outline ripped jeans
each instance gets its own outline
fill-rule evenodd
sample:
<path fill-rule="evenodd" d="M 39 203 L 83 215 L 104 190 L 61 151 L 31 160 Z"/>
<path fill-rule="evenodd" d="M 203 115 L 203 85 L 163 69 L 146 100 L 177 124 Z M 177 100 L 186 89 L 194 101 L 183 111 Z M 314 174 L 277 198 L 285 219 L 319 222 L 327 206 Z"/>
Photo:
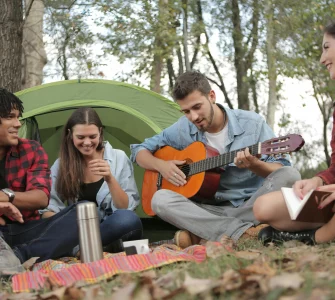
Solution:
<path fill-rule="evenodd" d="M 295 182 L 301 178 L 299 172 L 295 169 L 291 167 L 281 167 L 266 177 L 262 185 L 255 193 L 252 197 L 247 200 L 239 207 L 235 207 L 228 201 L 223 205 L 218 206 L 205 204 L 196 203 L 177 193 L 169 190 L 160 190 L 155 193 L 152 200 L 152 209 L 158 216 L 167 222 L 181 229 L 188 230 L 198 236 L 207 240 L 219 241 L 224 234 L 237 241 L 245 231 L 251 227 L 260 224 L 255 218 L 253 212 L 253 205 L 256 199 L 260 196 L 267 193 L 280 190 L 281 187 L 291 187 Z"/>

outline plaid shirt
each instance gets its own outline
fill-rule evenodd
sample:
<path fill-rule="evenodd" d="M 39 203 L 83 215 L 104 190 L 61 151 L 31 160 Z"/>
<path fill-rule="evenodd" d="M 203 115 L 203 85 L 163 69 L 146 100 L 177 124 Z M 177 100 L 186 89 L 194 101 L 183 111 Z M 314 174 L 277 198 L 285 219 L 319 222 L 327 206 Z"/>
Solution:
<path fill-rule="evenodd" d="M 335 182 L 335 111 L 334 109 L 333 116 L 333 123 L 332 134 L 332 138 L 330 143 L 332 151 L 331 158 L 331 164 L 327 170 L 322 171 L 317 174 L 316 175 L 316 176 L 321 177 L 323 181 L 327 184 L 334 184 Z"/>
<path fill-rule="evenodd" d="M 31 140 L 23 139 L 19 139 L 19 142 L 17 146 L 13 146 L 7 153 L 5 167 L 5 175 L 8 187 L 14 191 L 22 192 L 39 189 L 45 193 L 49 200 L 51 184 L 50 171 L 48 164 L 48 157 L 45 151 L 38 142 Z M 40 217 L 38 210 L 33 211 L 29 210 L 20 210 L 25 221 L 30 220 L 39 219 Z"/>

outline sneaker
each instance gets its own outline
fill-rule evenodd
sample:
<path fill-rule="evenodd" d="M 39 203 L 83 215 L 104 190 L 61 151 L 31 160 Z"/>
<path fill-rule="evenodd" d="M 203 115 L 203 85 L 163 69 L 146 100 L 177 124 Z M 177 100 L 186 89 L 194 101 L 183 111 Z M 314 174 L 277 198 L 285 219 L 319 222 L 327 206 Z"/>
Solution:
<path fill-rule="evenodd" d="M 264 228 L 260 231 L 258 235 L 258 239 L 261 240 L 264 245 L 271 242 L 276 243 L 281 243 L 287 241 L 293 240 L 297 240 L 305 244 L 310 245 L 314 245 L 316 244 L 315 239 L 315 234 L 316 230 L 310 230 L 294 232 L 280 231 L 277 230 L 269 226 L 265 228 Z"/>
<path fill-rule="evenodd" d="M 8 244 L 0 237 L 0 276 L 4 276 L 11 275 L 25 271 L 25 270 L 20 261 Z"/>
<path fill-rule="evenodd" d="M 179 247 L 183 249 L 189 247 L 193 245 L 200 244 L 202 244 L 206 241 L 204 240 L 192 233 L 186 230 L 180 230 L 176 232 L 174 238 L 174 243 Z"/>

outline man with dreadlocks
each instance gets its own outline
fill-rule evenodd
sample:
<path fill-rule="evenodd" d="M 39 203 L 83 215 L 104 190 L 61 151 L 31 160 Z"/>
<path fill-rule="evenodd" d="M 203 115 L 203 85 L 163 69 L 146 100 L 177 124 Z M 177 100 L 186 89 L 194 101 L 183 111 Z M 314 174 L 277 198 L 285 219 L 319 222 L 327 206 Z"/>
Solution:
<path fill-rule="evenodd" d="M 24 109 L 21 100 L 13 94 L 4 89 L 0 88 L 0 217 L 0 235 L 11 247 L 21 263 L 32 257 L 39 257 L 39 261 L 52 258 L 57 258 L 68 254 L 78 243 L 78 231 L 76 223 L 76 212 L 73 206 L 66 209 L 50 218 L 41 219 L 38 210 L 48 207 L 51 182 L 47 155 L 39 143 L 32 140 L 18 138 L 18 132 L 21 125 L 19 119 L 22 115 Z M 0 244 L 0 263 L 2 256 L 2 248 Z"/>

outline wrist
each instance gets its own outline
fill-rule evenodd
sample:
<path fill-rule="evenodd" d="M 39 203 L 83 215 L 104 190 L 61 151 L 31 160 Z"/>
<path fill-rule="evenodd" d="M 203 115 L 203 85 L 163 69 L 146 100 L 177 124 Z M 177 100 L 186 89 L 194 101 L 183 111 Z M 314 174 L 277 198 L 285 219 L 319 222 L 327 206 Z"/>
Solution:
<path fill-rule="evenodd" d="M 109 185 L 113 184 L 113 179 L 115 178 L 111 175 L 110 175 L 108 176 L 107 176 L 104 178 L 105 182 Z"/>
<path fill-rule="evenodd" d="M 316 176 L 315 178 L 314 176 L 314 179 L 316 182 L 318 186 L 323 186 L 328 184 L 320 177 Z"/>
<path fill-rule="evenodd" d="M 12 203 L 15 197 L 15 194 L 13 190 L 12 192 L 12 190 L 8 188 L 5 188 L 1 190 L 1 191 L 3 195 L 4 196 L 0 198 L 1 203 L 2 202 L 8 202 Z"/>
<path fill-rule="evenodd" d="M 155 170 L 160 173 L 161 173 L 161 170 L 166 162 L 167 161 L 163 161 L 165 160 L 155 158 L 155 162 L 153 168 Z"/>

